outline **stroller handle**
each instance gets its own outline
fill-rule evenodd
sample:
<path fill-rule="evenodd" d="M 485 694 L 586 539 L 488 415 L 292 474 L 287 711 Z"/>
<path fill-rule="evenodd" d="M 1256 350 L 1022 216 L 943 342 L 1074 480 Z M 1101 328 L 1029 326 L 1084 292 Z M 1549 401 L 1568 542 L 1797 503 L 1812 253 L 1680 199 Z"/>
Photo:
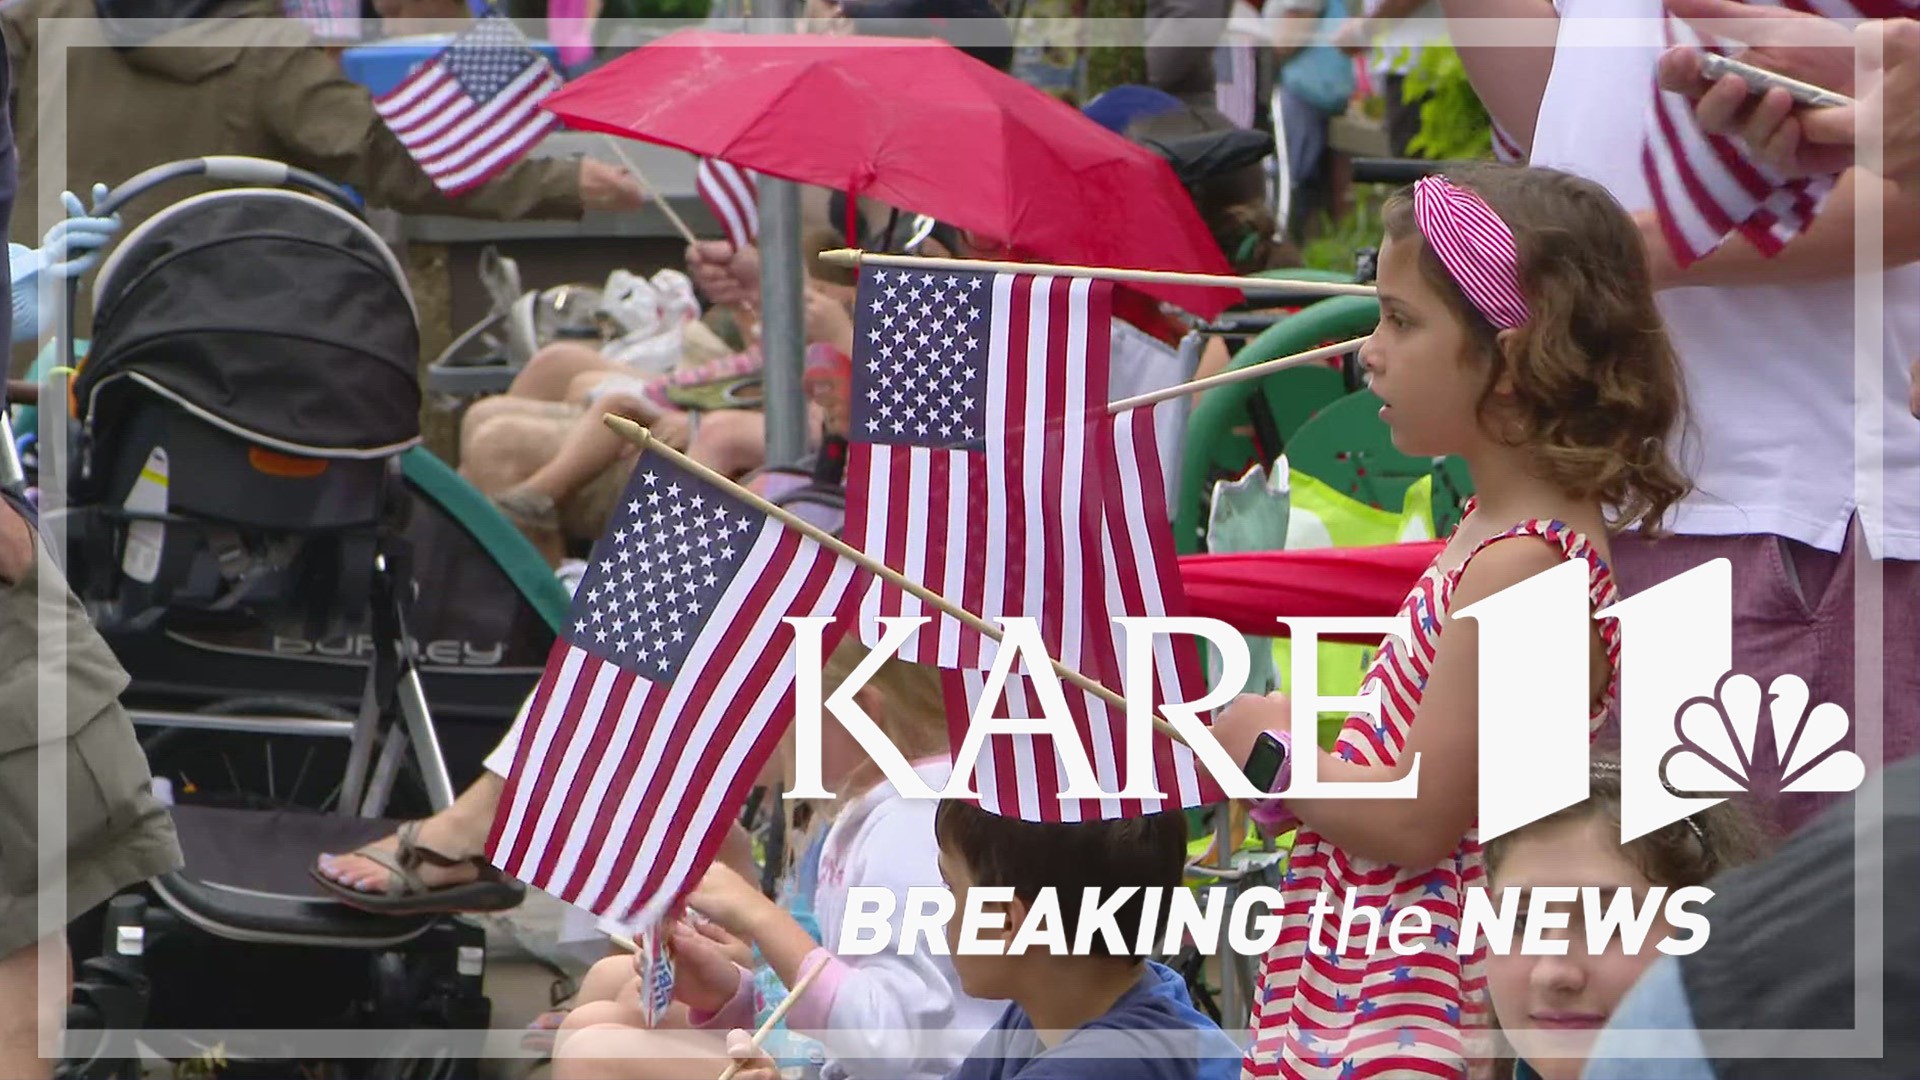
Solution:
<path fill-rule="evenodd" d="M 226 155 L 186 159 L 152 167 L 136 175 L 110 192 L 93 211 L 96 215 L 107 216 L 134 199 L 164 184 L 184 178 L 201 177 L 228 182 L 274 187 L 285 186 L 303 188 L 320 195 L 357 216 L 362 212 L 358 201 L 342 186 L 317 174 L 280 162 L 262 158 Z"/>
<path fill-rule="evenodd" d="M 227 155 L 201 158 L 208 178 L 231 182 L 248 183 L 269 186 L 278 186 L 286 183 L 290 167 L 284 163 L 261 159 Z"/>
<path fill-rule="evenodd" d="M 181 179 L 200 177 L 229 182 L 274 187 L 298 187 L 319 195 L 357 217 L 363 216 L 360 204 L 345 187 L 309 171 L 268 159 L 234 155 L 218 155 L 181 160 L 150 167 L 113 189 L 91 211 L 98 216 L 107 217 L 136 198 L 163 185 Z M 64 301 L 60 309 L 63 316 L 56 325 L 57 353 L 68 368 L 77 363 L 72 331 L 79 281 L 71 277 L 64 282 Z"/>

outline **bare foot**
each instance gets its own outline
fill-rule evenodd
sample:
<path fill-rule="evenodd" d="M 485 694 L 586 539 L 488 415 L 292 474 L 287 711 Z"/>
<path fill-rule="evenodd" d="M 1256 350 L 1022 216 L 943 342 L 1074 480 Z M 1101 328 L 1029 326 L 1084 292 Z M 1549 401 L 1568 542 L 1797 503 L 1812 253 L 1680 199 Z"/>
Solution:
<path fill-rule="evenodd" d="M 361 855 L 349 853 L 344 855 L 321 854 L 316 864 L 319 872 L 334 882 L 362 892 L 378 895 L 389 891 L 393 875 L 387 867 Z M 453 858 L 480 853 L 485 833 L 470 838 L 465 835 L 458 818 L 443 814 L 424 819 L 416 835 L 416 845 Z M 430 888 L 439 888 L 472 882 L 480 877 L 480 868 L 472 863 L 443 867 L 422 859 L 412 870 Z M 398 836 L 390 835 L 368 846 L 393 857 L 398 849 Z"/>

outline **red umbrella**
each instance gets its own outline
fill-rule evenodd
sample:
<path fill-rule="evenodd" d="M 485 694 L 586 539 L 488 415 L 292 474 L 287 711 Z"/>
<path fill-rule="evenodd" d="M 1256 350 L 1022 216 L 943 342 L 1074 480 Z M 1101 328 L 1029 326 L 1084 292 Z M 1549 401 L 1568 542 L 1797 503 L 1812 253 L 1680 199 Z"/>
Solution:
<path fill-rule="evenodd" d="M 1060 101 L 937 40 L 742 34 L 692 30 L 673 33 L 580 78 L 545 99 L 543 105 L 571 126 L 621 135 L 720 159 L 781 178 L 867 196 L 1011 244 L 1022 257 L 1038 261 L 1225 274 L 1228 265 L 1171 168 L 1159 155 L 1107 130 Z M 1142 286 L 1142 290 L 1209 319 L 1239 299 L 1234 290 L 1179 286 Z"/>

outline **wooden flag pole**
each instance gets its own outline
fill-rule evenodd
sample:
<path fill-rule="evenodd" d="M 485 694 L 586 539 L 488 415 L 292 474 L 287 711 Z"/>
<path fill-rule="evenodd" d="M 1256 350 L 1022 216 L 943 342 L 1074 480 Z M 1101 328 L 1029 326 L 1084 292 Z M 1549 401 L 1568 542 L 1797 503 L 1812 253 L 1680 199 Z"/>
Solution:
<path fill-rule="evenodd" d="M 1108 412 L 1115 414 L 1137 407 L 1153 405 L 1172 398 L 1184 396 L 1217 387 L 1263 377 L 1283 369 L 1299 366 L 1356 351 L 1368 341 L 1368 337 L 1361 337 L 1224 372 L 1111 403 Z"/>
<path fill-rule="evenodd" d="M 801 997 L 830 962 L 832 958 L 823 956 L 808 972 L 801 977 L 754 1034 L 751 1041 L 754 1050 L 760 1050 L 765 1039 L 776 1025 L 780 1023 L 796 1001 Z M 734 1059 L 720 1075 L 718 1080 L 731 1080 L 743 1069 L 743 1062 Z"/>
<path fill-rule="evenodd" d="M 606 425 L 636 445 L 642 453 L 657 452 L 680 467 L 713 484 L 730 490 L 739 498 L 883 580 L 920 599 L 923 603 L 957 620 L 996 643 L 1003 640 L 1002 630 L 791 512 L 772 503 L 721 474 L 693 460 L 653 437 L 646 427 L 624 417 L 609 413 L 603 417 Z M 1048 657 L 1056 676 L 1124 713 L 1128 704 L 1119 693 Z M 1176 742 L 1186 745 L 1178 731 L 1157 715 L 1151 718 L 1155 729 Z"/>
<path fill-rule="evenodd" d="M 698 239 L 686 222 L 675 211 L 668 200 L 650 182 L 619 140 L 610 135 L 602 135 L 608 146 L 634 176 L 636 181 L 650 200 L 659 207 L 672 224 L 689 245 L 698 244 Z"/>
<path fill-rule="evenodd" d="M 851 266 L 872 265 L 920 269 L 942 269 L 981 272 L 1072 276 L 1135 283 L 1181 285 L 1237 289 L 1248 292 L 1277 292 L 1376 297 L 1377 287 L 1365 284 L 1285 280 L 1259 277 L 1216 275 L 1200 273 L 915 256 L 876 253 L 847 248 L 823 251 L 818 258 L 829 265 Z"/>

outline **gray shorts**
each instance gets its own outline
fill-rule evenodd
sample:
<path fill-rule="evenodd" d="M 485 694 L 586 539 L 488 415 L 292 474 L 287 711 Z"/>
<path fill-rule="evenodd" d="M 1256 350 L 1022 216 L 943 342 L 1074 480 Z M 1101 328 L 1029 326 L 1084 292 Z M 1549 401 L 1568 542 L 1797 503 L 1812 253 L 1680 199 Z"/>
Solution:
<path fill-rule="evenodd" d="M 170 816 L 152 793 L 150 770 L 118 697 L 128 680 L 43 551 L 32 574 L 14 587 L 0 586 L 0 956 L 7 956 L 45 937 L 126 887 L 179 868 L 183 860 Z M 65 837 L 62 851 L 44 850 L 40 842 L 41 770 L 65 775 L 64 818 L 55 833 Z M 66 896 L 60 906 L 41 917 L 39 894 L 48 884 L 63 851 Z M 54 722 L 41 723 L 41 684 L 53 680 L 65 687 L 66 705 Z M 43 606 L 38 596 L 42 579 L 52 585 L 54 601 Z"/>

